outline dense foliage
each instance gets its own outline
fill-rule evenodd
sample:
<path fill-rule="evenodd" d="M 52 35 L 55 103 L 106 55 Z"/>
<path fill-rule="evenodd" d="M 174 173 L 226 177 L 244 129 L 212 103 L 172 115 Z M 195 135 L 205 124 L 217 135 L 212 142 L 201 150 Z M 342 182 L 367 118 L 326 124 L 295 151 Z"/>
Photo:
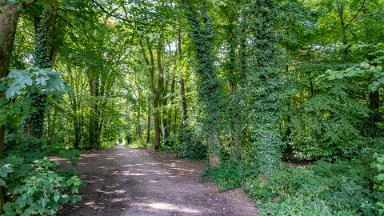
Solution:
<path fill-rule="evenodd" d="M 384 63 L 384 2 L 380 0 L 220 0 L 161 0 L 157 1 L 135 0 L 28 0 L 16 1 L 0 0 L 0 155 L 1 159 L 0 178 L 0 202 L 6 215 L 54 215 L 63 203 L 79 200 L 76 193 L 81 181 L 71 172 L 62 172 L 50 159 L 54 156 L 76 158 L 78 149 L 102 148 L 121 144 L 174 151 L 181 157 L 207 160 L 210 168 L 203 174 L 225 190 L 241 187 L 258 203 L 260 215 L 382 215 L 384 211 L 383 109 Z"/>

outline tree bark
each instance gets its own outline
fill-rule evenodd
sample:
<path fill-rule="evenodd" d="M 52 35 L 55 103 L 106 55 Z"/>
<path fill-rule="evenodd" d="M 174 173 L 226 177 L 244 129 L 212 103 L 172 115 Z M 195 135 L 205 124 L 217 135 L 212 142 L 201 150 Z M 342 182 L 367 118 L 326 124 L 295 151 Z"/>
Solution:
<path fill-rule="evenodd" d="M 10 61 L 12 54 L 15 37 L 18 20 L 19 16 L 19 12 L 17 9 L 17 3 L 16 5 L 1 7 L 0 9 L 2 13 L 0 16 L 0 78 L 7 77 L 9 70 Z M 0 3 L 4 3 L 6 0 L 0 0 Z"/>
<path fill-rule="evenodd" d="M 6 77 L 9 72 L 9 67 L 13 49 L 16 31 L 21 8 L 24 8 L 34 3 L 35 0 L 28 0 L 22 3 L 15 3 L 1 7 L 0 8 L 0 70 L 0 79 Z M 0 159 L 4 157 L 5 145 L 4 141 L 5 133 L 5 126 L 0 124 Z M 3 208 L 5 198 L 3 188 L 0 188 L 0 212 Z M 0 100 L 4 99 L 4 93 L 0 91 Z M 8 0 L 0 0 L 0 3 L 6 3 Z"/>

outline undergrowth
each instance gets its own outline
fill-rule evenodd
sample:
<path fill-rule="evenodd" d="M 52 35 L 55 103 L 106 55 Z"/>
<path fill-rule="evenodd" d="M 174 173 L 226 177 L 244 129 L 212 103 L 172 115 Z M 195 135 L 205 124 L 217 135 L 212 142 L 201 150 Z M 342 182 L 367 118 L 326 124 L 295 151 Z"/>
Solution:
<path fill-rule="evenodd" d="M 229 190 L 240 187 L 254 199 L 259 209 L 259 215 L 290 215 L 294 216 L 301 215 L 306 215 L 310 216 L 315 215 L 343 215 L 347 216 L 356 215 L 381 215 L 382 211 L 377 207 L 382 205 L 382 179 L 381 177 L 375 177 L 375 181 L 381 185 L 374 186 L 373 176 L 377 175 L 376 165 L 371 168 L 372 158 L 358 158 L 351 160 L 341 160 L 334 162 L 319 161 L 311 165 L 301 166 L 284 164 L 279 167 L 279 170 L 271 181 L 257 176 L 257 168 L 252 165 L 231 161 L 224 162 L 220 167 L 208 169 L 204 171 L 203 176 L 209 177 L 212 182 L 222 187 L 222 190 Z M 377 156 L 377 160 L 376 164 L 380 164 L 381 159 Z"/>

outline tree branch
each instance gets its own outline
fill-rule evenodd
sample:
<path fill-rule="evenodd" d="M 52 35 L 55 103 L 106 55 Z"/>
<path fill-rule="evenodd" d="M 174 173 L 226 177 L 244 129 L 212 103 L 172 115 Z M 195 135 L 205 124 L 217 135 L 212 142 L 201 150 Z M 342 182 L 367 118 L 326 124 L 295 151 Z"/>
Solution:
<path fill-rule="evenodd" d="M 363 10 L 365 6 L 366 0 L 364 0 L 361 6 L 354 16 L 348 23 L 344 28 L 345 29 L 347 29 L 357 17 L 359 13 Z"/>
<path fill-rule="evenodd" d="M 120 15 L 116 14 L 112 12 L 110 12 L 105 8 L 98 2 L 96 0 L 92 0 L 93 3 L 105 13 L 108 14 L 108 15 L 125 22 L 136 24 L 149 25 L 148 23 L 143 22 L 136 20 L 129 19 L 125 17 L 123 17 Z M 125 11 L 126 11 L 125 7 L 124 10 Z"/>

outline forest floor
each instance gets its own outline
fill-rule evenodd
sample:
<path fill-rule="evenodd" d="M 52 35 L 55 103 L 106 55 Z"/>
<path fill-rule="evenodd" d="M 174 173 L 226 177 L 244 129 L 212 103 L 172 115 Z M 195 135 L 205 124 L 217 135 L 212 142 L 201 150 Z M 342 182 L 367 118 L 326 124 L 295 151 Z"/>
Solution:
<path fill-rule="evenodd" d="M 202 162 L 176 159 L 173 154 L 157 152 L 141 149 L 130 149 L 123 146 L 119 146 L 111 150 L 83 151 L 78 163 L 79 176 L 86 182 L 80 190 L 83 199 L 78 203 L 65 205 L 60 215 L 65 216 L 83 215 L 88 216 L 121 216 L 125 215 L 136 216 L 145 216 L 149 215 L 162 216 L 195 215 L 214 216 L 252 216 L 257 215 L 257 210 L 254 206 L 254 202 L 247 197 L 240 189 L 219 193 L 217 187 L 208 183 L 197 183 L 200 174 L 205 166 Z M 62 164 L 66 162 L 61 160 Z"/>

